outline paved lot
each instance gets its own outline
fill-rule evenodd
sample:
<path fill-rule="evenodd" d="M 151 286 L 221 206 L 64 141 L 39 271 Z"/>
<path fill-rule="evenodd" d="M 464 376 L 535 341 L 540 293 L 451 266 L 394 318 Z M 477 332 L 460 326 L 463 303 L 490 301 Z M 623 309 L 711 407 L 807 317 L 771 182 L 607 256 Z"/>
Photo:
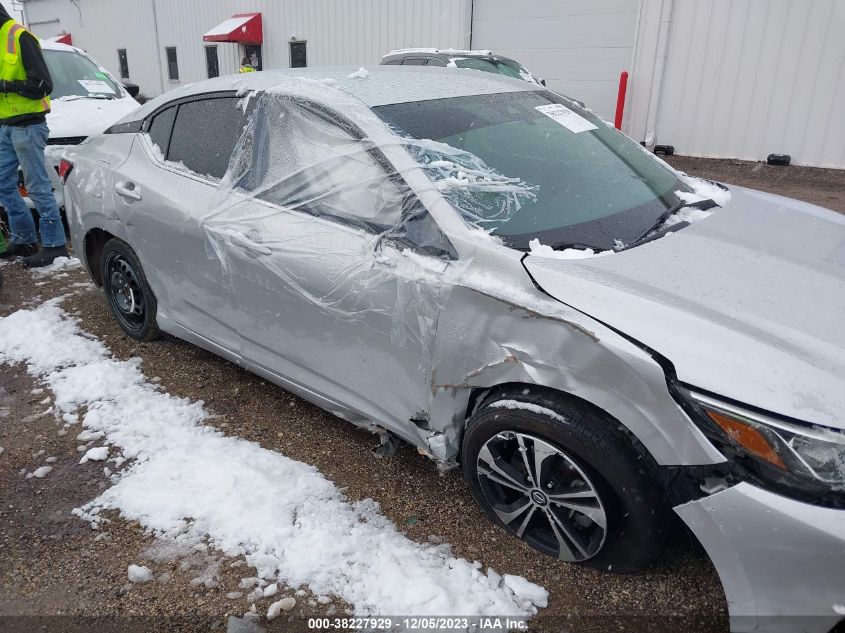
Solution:
<path fill-rule="evenodd" d="M 592 571 L 545 558 L 487 523 L 457 472 L 440 475 L 430 462 L 405 445 L 390 458 L 378 459 L 370 452 L 377 442 L 375 436 L 351 426 L 211 354 L 172 338 L 140 344 L 122 335 L 108 314 L 101 293 L 89 285 L 81 270 L 41 280 L 15 265 L 2 268 L 6 283 L 0 294 L 0 315 L 65 293 L 64 308 L 77 315 L 86 330 L 99 338 L 120 358 L 141 357 L 145 374 L 174 395 L 203 400 L 218 417 L 212 422 L 223 430 L 317 467 L 354 500 L 370 497 L 380 503 L 384 514 L 416 541 L 444 539 L 455 553 L 505 573 L 520 574 L 550 590 L 550 604 L 532 623 L 532 629 L 552 631 L 727 631 L 726 605 L 719 581 L 703 553 L 679 526 L 663 558 L 647 571 L 627 576 Z M 242 616 L 250 607 L 244 598 L 227 598 L 227 593 L 239 591 L 238 580 L 250 574 L 242 562 L 213 554 L 171 557 L 145 552 L 155 542 L 134 524 L 114 517 L 104 537 L 70 514 L 72 509 L 96 496 L 109 484 L 98 464 L 79 465 L 75 432 L 59 436 L 54 418 L 42 415 L 44 394 L 31 393 L 37 386 L 21 367 L 2 367 L 0 377 L 0 494 L 0 629 L 28 631 L 46 623 L 52 630 L 164 630 L 226 630 L 228 616 Z M 842 173 L 808 169 L 790 173 L 748 165 L 676 158 L 671 161 L 686 172 L 792 195 L 845 212 L 845 180 Z M 291 614 L 264 626 L 269 630 L 307 630 L 307 616 L 344 611 L 345 604 L 317 604 L 311 596 L 303 596 Z M 140 586 L 127 583 L 126 565 L 143 562 L 154 570 L 157 580 Z M 45 455 L 55 456 L 54 471 L 45 479 L 25 478 L 24 473 L 43 463 Z M 2 619 L 14 615 L 39 616 L 71 615 L 100 617 L 97 621 Z M 216 570 L 216 586 L 192 586 L 190 580 L 206 569 Z M 258 602 L 258 612 L 266 611 L 270 598 Z"/>

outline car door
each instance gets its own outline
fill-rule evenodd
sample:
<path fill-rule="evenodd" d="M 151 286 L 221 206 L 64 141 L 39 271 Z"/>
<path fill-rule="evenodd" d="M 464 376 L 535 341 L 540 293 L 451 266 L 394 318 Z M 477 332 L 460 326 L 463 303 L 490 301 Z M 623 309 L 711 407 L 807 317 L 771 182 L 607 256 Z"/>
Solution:
<path fill-rule="evenodd" d="M 317 110 L 293 101 L 267 100 L 257 110 L 256 137 L 242 163 L 251 166 L 250 195 L 233 189 L 228 207 L 207 222 L 205 230 L 218 239 L 242 316 L 239 326 L 245 359 L 259 371 L 272 374 L 329 410 L 355 422 L 373 421 L 407 438 L 413 438 L 411 420 L 424 421 L 432 396 L 432 346 L 445 286 L 430 281 L 443 278 L 451 265 L 442 236 L 426 211 L 414 203 L 402 181 L 385 168 L 383 157 Z M 424 248 L 408 240 L 409 232 L 426 236 Z"/>
<path fill-rule="evenodd" d="M 114 173 L 115 204 L 158 300 L 159 320 L 166 330 L 168 321 L 180 327 L 233 354 L 239 354 L 240 338 L 233 324 L 236 319 L 233 309 L 234 297 L 219 259 L 210 252 L 207 238 L 199 222 L 214 206 L 219 182 L 226 171 L 232 151 L 243 128 L 244 116 L 235 96 L 215 94 L 196 97 L 168 106 L 153 114 L 144 124 L 144 131 L 136 137 L 129 159 Z"/>

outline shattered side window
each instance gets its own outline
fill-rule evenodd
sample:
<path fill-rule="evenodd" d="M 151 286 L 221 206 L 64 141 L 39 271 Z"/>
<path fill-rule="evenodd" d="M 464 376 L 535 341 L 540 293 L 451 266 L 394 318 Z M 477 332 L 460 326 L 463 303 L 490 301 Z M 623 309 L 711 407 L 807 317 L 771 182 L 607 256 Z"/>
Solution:
<path fill-rule="evenodd" d="M 344 129 L 326 113 L 302 101 L 278 95 L 264 95 L 259 99 L 239 151 L 248 164 L 241 165 L 235 185 L 260 199 L 287 209 L 337 220 L 377 231 L 397 226 L 411 197 L 409 190 L 400 179 L 392 178 L 377 158 L 376 150 L 372 144 L 353 135 L 350 130 Z"/>

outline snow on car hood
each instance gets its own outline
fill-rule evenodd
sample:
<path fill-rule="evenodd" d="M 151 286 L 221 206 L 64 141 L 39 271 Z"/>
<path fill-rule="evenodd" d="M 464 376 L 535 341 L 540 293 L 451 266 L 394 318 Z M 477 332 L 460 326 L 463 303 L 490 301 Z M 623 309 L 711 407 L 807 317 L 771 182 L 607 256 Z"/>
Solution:
<path fill-rule="evenodd" d="M 704 220 L 661 239 L 611 256 L 566 260 L 528 255 L 525 260 L 527 270 L 547 293 L 638 340 L 671 360 L 681 381 L 772 412 L 838 428 L 845 427 L 845 216 L 795 200 L 732 186 L 732 202 Z"/>
<path fill-rule="evenodd" d="M 65 137 L 86 137 L 100 133 L 132 111 L 140 106 L 130 95 L 116 99 L 65 98 L 51 101 L 51 111 L 47 116 L 47 121 L 50 131 L 50 138 Z"/>

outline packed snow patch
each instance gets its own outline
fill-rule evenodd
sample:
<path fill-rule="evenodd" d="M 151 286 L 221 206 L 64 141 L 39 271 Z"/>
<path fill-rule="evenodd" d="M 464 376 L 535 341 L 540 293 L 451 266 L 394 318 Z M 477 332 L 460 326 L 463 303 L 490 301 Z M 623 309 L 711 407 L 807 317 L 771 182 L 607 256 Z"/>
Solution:
<path fill-rule="evenodd" d="M 370 77 L 370 73 L 363 67 L 360 67 L 358 70 L 348 75 L 349 79 L 358 78 L 364 79 Z"/>
<path fill-rule="evenodd" d="M 96 447 L 88 450 L 80 461 L 80 464 L 85 463 L 89 461 L 102 461 L 108 458 L 108 447 Z"/>
<path fill-rule="evenodd" d="M 349 502 L 338 488 L 313 467 L 204 425 L 209 416 L 201 403 L 170 396 L 143 376 L 138 358 L 123 362 L 113 357 L 102 342 L 82 332 L 76 321 L 59 307 L 59 300 L 52 300 L 32 309 L 22 310 L 0 319 L 0 363 L 26 363 L 29 373 L 42 379 L 54 394 L 54 405 L 59 413 L 83 412 L 82 423 L 88 431 L 105 433 L 103 440 L 123 459 L 133 459 L 126 468 L 112 476 L 113 486 L 74 513 L 98 528 L 107 521 L 103 511 L 111 510 L 138 522 L 154 535 L 199 548 L 207 543 L 229 556 L 244 556 L 264 584 L 278 582 L 291 587 L 307 586 L 314 595 L 334 595 L 352 605 L 355 614 L 464 615 L 530 616 L 547 603 L 547 591 L 527 581 L 514 581 L 472 562 L 452 556 L 448 545 L 419 544 L 403 536 L 381 513 L 375 501 Z"/>
<path fill-rule="evenodd" d="M 36 478 L 43 478 L 54 469 L 50 466 L 42 466 L 33 471 L 32 476 Z"/>
<path fill-rule="evenodd" d="M 269 607 L 266 618 L 271 621 L 279 616 L 282 611 L 290 611 L 296 606 L 296 600 L 292 597 L 286 597 L 274 603 Z"/>
<path fill-rule="evenodd" d="M 43 267 L 30 269 L 34 276 L 39 277 L 45 277 L 55 275 L 55 274 L 81 268 L 82 265 L 80 260 L 75 257 L 58 257 L 50 265 Z"/>
<path fill-rule="evenodd" d="M 678 197 L 687 202 L 695 202 L 703 200 L 712 199 L 715 203 L 721 207 L 727 206 L 731 199 L 731 194 L 729 190 L 718 185 L 713 182 L 679 172 L 679 179 L 691 188 L 693 192 L 683 192 L 679 191 L 675 192 Z"/>
<path fill-rule="evenodd" d="M 571 248 L 556 250 L 549 246 L 542 243 L 536 238 L 529 241 L 530 254 L 535 256 L 558 259 L 582 259 L 613 254 L 611 251 L 596 251 L 590 248 L 581 249 Z"/>
<path fill-rule="evenodd" d="M 153 575 L 151 570 L 145 566 L 140 566 L 133 564 L 129 564 L 127 571 L 129 580 L 134 583 L 144 583 L 149 581 L 152 579 Z"/>
<path fill-rule="evenodd" d="M 552 410 L 532 403 L 528 403 L 509 399 L 505 399 L 495 401 L 488 405 L 489 408 L 503 408 L 513 410 L 525 410 L 544 415 L 563 423 L 567 422 L 564 417 Z M 514 585 L 517 585 L 514 580 Z"/>

